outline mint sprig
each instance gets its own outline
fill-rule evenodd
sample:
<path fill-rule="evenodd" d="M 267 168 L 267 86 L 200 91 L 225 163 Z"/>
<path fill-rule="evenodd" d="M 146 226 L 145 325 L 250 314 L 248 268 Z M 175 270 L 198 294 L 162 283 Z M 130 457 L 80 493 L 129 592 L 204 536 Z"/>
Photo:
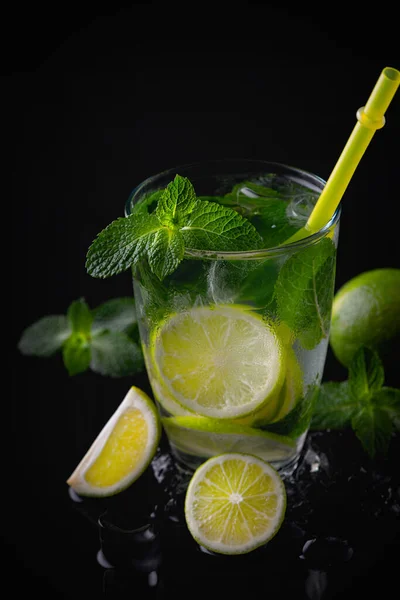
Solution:
<path fill-rule="evenodd" d="M 192 184 L 187 178 L 177 175 L 164 190 L 160 190 L 151 196 L 151 203 L 146 199 L 134 207 L 132 214 L 125 218 L 118 218 L 100 232 L 88 250 L 86 264 L 87 272 L 94 277 L 105 278 L 121 273 L 131 267 L 136 267 L 142 259 L 146 258 L 151 271 L 161 280 L 176 270 L 183 258 L 185 249 L 192 249 L 217 251 L 242 251 L 258 248 L 262 243 L 262 239 L 252 224 L 246 219 L 230 208 L 197 198 Z M 156 209 L 149 213 L 148 208 L 153 201 L 157 201 Z"/>
<path fill-rule="evenodd" d="M 18 346 L 21 353 L 28 356 L 49 357 L 61 351 L 64 365 L 71 376 L 85 371 L 89 369 L 104 376 L 119 377 L 134 375 L 144 369 L 143 357 L 139 342 L 134 301 L 132 298 L 118 298 L 110 300 L 92 310 L 82 298 L 71 303 L 67 311 L 67 315 L 52 315 L 41 318 L 23 331 Z"/>
<path fill-rule="evenodd" d="M 387 452 L 392 434 L 395 429 L 400 430 L 400 389 L 384 386 L 384 369 L 377 352 L 363 346 L 355 355 L 349 367 L 349 375 L 348 380 L 340 383 L 330 382 L 322 384 L 319 391 L 311 424 L 311 429 L 340 429 L 351 426 L 368 455 L 373 458 L 377 455 L 383 455 Z"/>

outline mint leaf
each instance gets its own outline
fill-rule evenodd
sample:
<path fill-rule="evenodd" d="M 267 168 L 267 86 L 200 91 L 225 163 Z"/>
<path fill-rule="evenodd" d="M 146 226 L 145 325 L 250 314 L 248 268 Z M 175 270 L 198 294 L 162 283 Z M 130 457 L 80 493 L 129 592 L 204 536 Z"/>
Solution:
<path fill-rule="evenodd" d="M 88 339 L 80 333 L 73 333 L 65 343 L 63 347 L 63 362 L 70 376 L 86 371 L 89 367 L 91 355 Z"/>
<path fill-rule="evenodd" d="M 286 261 L 280 272 L 276 283 L 275 290 L 279 318 L 285 322 L 299 338 L 304 348 L 312 350 L 322 339 L 328 335 L 330 323 L 330 311 L 334 289 L 335 257 L 335 246 L 329 238 L 325 238 L 318 243 L 298 251 Z"/>
<path fill-rule="evenodd" d="M 371 401 L 374 406 L 383 410 L 388 414 L 391 419 L 393 424 L 396 428 L 396 429 L 400 430 L 400 389 L 393 388 L 385 386 L 375 393 Z"/>
<path fill-rule="evenodd" d="M 176 175 L 174 179 L 162 193 L 157 205 L 156 214 L 162 224 L 171 225 L 179 227 L 183 224 L 183 217 L 191 213 L 197 203 L 196 195 L 193 186 L 188 178 Z"/>
<path fill-rule="evenodd" d="M 297 437 L 306 431 L 310 424 L 316 399 L 317 389 L 310 386 L 308 393 L 298 401 L 294 408 L 281 420 L 262 427 L 260 428 L 269 431 L 282 435 L 288 436 L 293 438 Z"/>
<path fill-rule="evenodd" d="M 351 423 L 354 430 L 363 447 L 370 457 L 373 458 L 378 454 L 386 454 L 390 441 L 393 428 L 391 419 L 387 412 L 376 406 L 369 404 L 357 412 L 352 418 Z"/>
<path fill-rule="evenodd" d="M 361 400 L 369 400 L 374 394 L 380 390 L 384 382 L 384 371 L 382 363 L 376 351 L 363 346 L 355 354 L 349 366 L 349 386 L 352 395 Z"/>
<path fill-rule="evenodd" d="M 357 403 L 351 394 L 349 387 L 348 381 L 338 383 L 334 382 L 328 382 L 321 385 L 318 391 L 311 424 L 311 429 L 340 429 L 350 425 L 351 420 L 358 410 Z"/>
<path fill-rule="evenodd" d="M 289 238 L 300 228 L 290 223 L 287 214 L 287 206 L 284 201 L 277 199 L 266 199 L 261 207 L 256 211 L 252 221 L 254 225 L 262 236 L 264 240 L 264 246 L 269 247 L 278 246 Z"/>
<path fill-rule="evenodd" d="M 245 181 L 234 186 L 233 190 L 220 200 L 222 204 L 236 205 L 236 209 L 246 218 L 251 217 L 253 224 L 261 235 L 264 241 L 263 247 L 270 247 L 277 246 L 286 240 L 298 229 L 298 224 L 297 226 L 290 223 L 287 213 L 288 207 L 288 202 L 285 194 L 267 186 L 247 181 Z"/>
<path fill-rule="evenodd" d="M 383 387 L 384 377 L 384 369 L 378 354 L 374 351 L 362 346 L 353 358 L 349 368 L 349 380 L 341 383 L 328 382 L 322 385 L 320 389 L 312 420 L 312 429 L 342 428 L 350 424 L 368 455 L 373 458 L 378 454 L 386 454 L 390 441 L 393 427 L 400 429 L 400 390 L 388 387 Z"/>
<path fill-rule="evenodd" d="M 163 228 L 156 232 L 152 238 L 151 244 L 148 250 L 148 260 L 150 268 L 158 277 L 161 280 L 174 271 L 182 260 L 184 255 L 184 241 L 181 233 L 178 229 Z"/>
<path fill-rule="evenodd" d="M 246 269 L 246 273 L 243 273 L 243 279 L 233 289 L 237 289 L 237 294 L 235 298 L 235 302 L 240 303 L 249 303 L 257 309 L 267 309 L 273 312 L 275 304 L 273 304 L 275 299 L 274 295 L 275 285 L 279 272 L 279 268 L 276 262 L 267 259 L 264 261 L 249 261 L 242 263 L 243 269 Z"/>
<path fill-rule="evenodd" d="M 50 315 L 42 318 L 28 327 L 24 330 L 18 344 L 18 348 L 21 353 L 25 355 L 48 357 L 52 355 L 62 348 L 62 346 L 71 334 L 71 327 L 68 318 L 64 315 Z"/>
<path fill-rule="evenodd" d="M 153 235 L 163 227 L 155 215 L 139 214 L 133 214 L 126 218 L 119 218 L 114 221 L 99 234 L 90 247 L 87 254 L 86 266 L 88 273 L 94 277 L 105 278 L 122 272 L 137 264 L 139 260 L 143 257 L 151 246 L 153 239 Z"/>
<path fill-rule="evenodd" d="M 92 311 L 93 317 L 92 334 L 95 334 L 105 330 L 118 331 L 125 331 L 131 329 L 137 322 L 136 312 L 134 299 L 131 297 L 121 297 L 112 299 L 102 304 Z"/>
<path fill-rule="evenodd" d="M 164 191 L 162 188 L 145 196 L 140 200 L 136 203 L 131 205 L 130 210 L 130 214 L 139 214 L 141 213 L 145 214 L 149 214 L 153 212 L 154 206 L 152 210 L 149 210 L 153 204 L 156 204 L 161 197 Z"/>
<path fill-rule="evenodd" d="M 261 206 L 266 198 L 273 198 L 280 197 L 281 193 L 277 190 L 265 185 L 246 180 L 235 185 L 232 189 L 232 191 L 225 195 L 225 199 L 235 200 L 242 205 L 246 206 L 246 198 L 252 199 L 249 205 L 250 209 L 254 207 L 254 203 L 258 201 Z"/>
<path fill-rule="evenodd" d="M 161 279 L 172 273 L 183 259 L 185 248 L 215 251 L 244 251 L 259 248 L 262 244 L 262 239 L 252 224 L 233 210 L 211 202 L 198 200 L 191 182 L 187 178 L 176 175 L 175 179 L 161 192 L 159 190 L 134 206 L 130 217 L 117 219 L 102 231 L 92 243 L 87 253 L 86 266 L 87 272 L 94 277 L 105 278 L 119 273 L 131 267 L 136 268 L 141 260 L 146 258 L 151 269 Z M 148 209 L 153 200 L 156 194 L 157 204 L 155 211 L 149 214 Z"/>
<path fill-rule="evenodd" d="M 125 334 L 121 332 L 104 332 L 93 337 L 91 344 L 91 357 L 90 368 L 94 371 L 104 376 L 117 377 L 132 376 L 143 370 L 144 366 L 142 352 L 138 345 Z"/>
<path fill-rule="evenodd" d="M 71 328 L 73 332 L 78 332 L 86 334 L 89 334 L 90 332 L 93 319 L 91 311 L 89 307 L 83 299 L 79 299 L 71 303 L 67 311 L 67 315 Z"/>
<path fill-rule="evenodd" d="M 203 250 L 224 251 L 244 251 L 258 248 L 262 243 L 262 239 L 252 224 L 233 210 L 208 201 L 198 201 L 195 207 L 185 222 L 185 224 L 180 230 L 183 236 L 186 248 Z"/>

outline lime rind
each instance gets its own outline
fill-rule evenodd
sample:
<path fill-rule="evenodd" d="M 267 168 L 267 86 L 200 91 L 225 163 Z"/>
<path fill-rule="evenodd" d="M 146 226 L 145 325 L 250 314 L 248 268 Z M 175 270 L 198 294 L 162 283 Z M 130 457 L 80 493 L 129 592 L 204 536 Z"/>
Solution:
<path fill-rule="evenodd" d="M 276 395 L 282 387 L 285 371 L 285 349 L 276 332 L 274 325 L 249 309 L 234 305 L 198 306 L 185 313 L 177 313 L 165 319 L 151 336 L 150 347 L 151 362 L 156 376 L 174 401 L 188 411 L 212 418 L 227 419 L 246 417 L 268 404 Z M 208 347 L 215 351 L 214 343 L 216 338 L 211 335 L 220 325 L 218 319 L 226 320 L 226 330 L 233 324 L 239 329 L 247 326 L 248 342 L 241 337 L 237 344 L 237 350 L 231 338 L 239 337 L 236 331 L 227 333 L 227 340 L 231 341 L 230 350 L 225 353 L 226 345 L 223 349 L 221 363 L 226 362 L 230 367 L 220 370 L 219 357 L 207 354 Z M 195 335 L 190 336 L 186 328 L 194 327 L 195 334 L 197 327 L 206 340 L 205 349 L 198 342 Z M 193 358 L 193 348 L 196 343 L 200 353 L 198 363 Z M 214 404 L 209 400 L 218 396 L 223 386 L 223 398 L 218 399 L 219 404 Z M 260 366 L 259 371 L 246 378 L 246 369 L 253 369 Z M 246 364 L 243 359 L 249 355 L 251 349 L 258 361 L 265 361 L 260 364 L 250 356 Z M 249 402 L 239 403 L 246 394 L 249 398 Z M 181 368 L 182 372 L 174 372 L 175 364 Z M 210 379 L 215 379 L 209 391 L 208 387 Z M 238 390 L 238 382 L 243 383 L 243 389 Z M 199 371 L 204 370 L 203 378 L 196 370 L 197 366 Z M 184 349 L 180 348 L 183 339 L 186 345 Z M 216 322 L 206 321 L 216 317 Z M 236 362 L 234 367 L 230 361 Z M 217 393 L 213 388 L 215 384 Z"/>
<path fill-rule="evenodd" d="M 187 489 L 184 508 L 186 524 L 192 536 L 197 543 L 208 550 L 219 554 L 230 555 L 246 554 L 268 543 L 278 532 L 284 519 L 287 505 L 287 498 L 285 486 L 277 471 L 267 462 L 253 455 L 235 452 L 237 453 L 226 453 L 210 458 L 197 468 L 190 481 Z M 275 493 L 277 498 L 277 504 L 274 517 L 269 519 L 269 526 L 265 528 L 262 535 L 255 536 L 247 543 L 234 543 L 228 544 L 221 541 L 207 538 L 201 530 L 201 522 L 196 518 L 194 508 L 201 497 L 200 488 L 203 482 L 207 480 L 212 468 L 217 465 L 226 465 L 227 461 L 236 461 L 245 461 L 246 466 L 255 464 L 261 467 L 264 473 L 269 476 L 273 485 L 273 493 L 269 487 L 265 494 Z M 236 494 L 236 482 L 241 480 L 241 476 L 230 479 L 224 469 L 225 477 L 231 493 Z M 207 514 L 205 520 L 211 518 L 210 505 L 213 499 L 209 499 L 207 503 Z M 219 508 L 221 505 L 221 499 L 219 499 Z"/>
<path fill-rule="evenodd" d="M 106 497 L 114 495 L 124 490 L 140 477 L 150 464 L 156 452 L 162 430 L 160 419 L 157 409 L 153 401 L 139 388 L 132 386 L 129 390 L 124 399 L 100 432 L 85 455 L 67 481 L 74 491 L 83 496 Z M 135 408 L 140 410 L 148 426 L 148 440 L 142 455 L 133 470 L 116 483 L 109 486 L 96 486 L 90 483 L 85 479 L 85 475 L 95 463 L 118 421 L 129 408 Z"/>
<path fill-rule="evenodd" d="M 162 408 L 169 414 L 176 416 L 192 416 L 196 413 L 185 408 L 180 404 L 173 399 L 168 391 L 155 379 L 151 379 L 150 381 L 154 396 L 156 400 Z"/>
<path fill-rule="evenodd" d="M 262 426 L 279 421 L 285 417 L 296 405 L 299 400 L 303 397 L 303 377 L 302 370 L 299 364 L 293 349 L 287 348 L 286 373 L 284 382 L 278 396 L 278 401 L 276 402 L 277 410 L 271 419 L 266 415 L 261 412 L 255 416 L 253 423 L 254 427 Z"/>

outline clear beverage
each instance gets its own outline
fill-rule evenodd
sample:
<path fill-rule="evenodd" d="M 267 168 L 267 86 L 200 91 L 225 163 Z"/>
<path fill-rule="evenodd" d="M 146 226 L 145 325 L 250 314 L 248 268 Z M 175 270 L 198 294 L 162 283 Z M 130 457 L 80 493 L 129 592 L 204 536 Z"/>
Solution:
<path fill-rule="evenodd" d="M 325 184 L 319 177 L 281 164 L 258 161 L 231 160 L 211 162 L 178 167 L 150 178 L 133 190 L 125 211 L 129 215 L 133 205 L 143 202 L 151 213 L 153 193 L 166 187 L 176 174 L 190 178 L 198 198 L 229 206 L 250 220 L 263 238 L 263 249 L 240 252 L 217 252 L 186 249 L 184 259 L 176 270 L 161 282 L 143 261 L 133 272 L 133 285 L 141 339 L 148 375 L 172 452 L 181 465 L 193 469 L 210 456 L 232 451 L 254 454 L 268 461 L 282 473 L 292 472 L 298 461 L 310 423 L 315 395 L 322 378 L 328 343 L 331 308 L 334 291 L 336 256 L 340 215 L 339 210 L 322 230 L 299 242 L 284 244 L 304 224 Z M 241 415 L 240 401 L 248 396 L 251 410 Z M 231 407 L 225 415 L 225 402 Z"/>

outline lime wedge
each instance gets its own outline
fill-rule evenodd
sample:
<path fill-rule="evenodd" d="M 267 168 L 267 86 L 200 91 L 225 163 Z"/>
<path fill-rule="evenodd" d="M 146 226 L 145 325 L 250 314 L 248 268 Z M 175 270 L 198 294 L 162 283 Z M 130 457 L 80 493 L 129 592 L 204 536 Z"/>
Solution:
<path fill-rule="evenodd" d="M 290 438 L 269 432 L 265 432 L 245 425 L 199 416 L 179 416 L 161 419 L 171 444 L 182 452 L 204 458 L 227 452 L 238 452 L 256 455 L 267 461 L 280 461 L 289 458 L 295 451 L 295 442 Z"/>
<path fill-rule="evenodd" d="M 85 455 L 69 478 L 67 482 L 78 494 L 98 497 L 115 495 L 125 489 L 135 481 L 140 476 L 150 463 L 155 454 L 161 433 L 161 427 L 156 407 L 150 398 L 140 389 L 132 387 L 129 391 L 120 405 L 103 428 Z"/>
<path fill-rule="evenodd" d="M 174 400 L 188 410 L 208 417 L 228 419 L 249 415 L 274 399 L 282 386 L 285 373 L 285 352 L 274 327 L 256 314 L 235 305 L 218 305 L 196 308 L 173 315 L 163 322 L 152 339 L 152 358 L 158 378 Z"/>
<path fill-rule="evenodd" d="M 269 464 L 254 456 L 238 453 L 227 453 L 209 459 L 197 469 L 190 480 L 185 499 L 185 517 L 188 528 L 194 539 L 202 546 L 213 552 L 230 555 L 247 553 L 268 542 L 278 531 L 283 521 L 286 508 L 286 491 L 282 480 L 278 474 Z"/>

